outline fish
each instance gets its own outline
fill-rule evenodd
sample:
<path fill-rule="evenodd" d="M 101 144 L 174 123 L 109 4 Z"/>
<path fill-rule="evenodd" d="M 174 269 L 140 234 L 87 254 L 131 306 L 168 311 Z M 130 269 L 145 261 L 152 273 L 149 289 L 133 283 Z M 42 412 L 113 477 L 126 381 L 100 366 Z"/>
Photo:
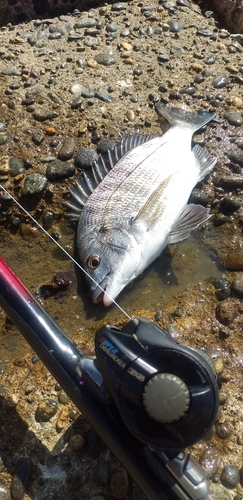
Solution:
<path fill-rule="evenodd" d="M 128 135 L 112 150 L 108 150 L 108 157 L 100 156 L 100 160 L 94 163 L 90 173 L 84 172 L 82 177 L 71 191 L 72 199 L 65 201 L 69 208 L 69 218 L 78 221 L 77 232 L 77 246 L 80 260 L 85 272 L 93 304 L 103 301 L 104 306 L 109 306 L 127 285 L 135 280 L 162 252 L 167 245 L 181 241 L 188 237 L 190 232 L 210 217 L 209 209 L 197 204 L 188 203 L 191 192 L 195 185 L 211 172 L 218 160 L 210 157 L 206 148 L 196 145 L 192 148 L 192 136 L 196 131 L 215 118 L 215 113 L 202 110 L 194 114 L 181 108 L 169 107 L 159 102 L 154 105 L 158 116 L 165 118 L 171 126 L 165 134 L 144 135 L 140 134 Z"/>

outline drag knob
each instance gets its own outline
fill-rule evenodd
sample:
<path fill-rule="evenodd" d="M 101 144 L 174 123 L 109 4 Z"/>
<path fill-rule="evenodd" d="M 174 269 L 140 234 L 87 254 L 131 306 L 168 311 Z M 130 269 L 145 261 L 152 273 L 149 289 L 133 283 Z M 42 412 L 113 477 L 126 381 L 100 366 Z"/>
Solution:
<path fill-rule="evenodd" d="M 143 405 L 146 411 L 151 418 L 158 422 L 165 424 L 176 422 L 184 416 L 189 408 L 190 400 L 190 394 L 187 386 L 182 379 L 175 375 L 170 373 L 159 373 L 151 378 L 144 387 L 142 395 Z"/>

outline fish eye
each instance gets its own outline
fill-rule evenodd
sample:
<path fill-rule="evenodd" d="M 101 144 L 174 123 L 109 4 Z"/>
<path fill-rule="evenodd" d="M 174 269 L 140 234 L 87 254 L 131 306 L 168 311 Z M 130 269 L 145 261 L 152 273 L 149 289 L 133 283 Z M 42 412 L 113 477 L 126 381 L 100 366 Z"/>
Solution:
<path fill-rule="evenodd" d="M 88 257 L 87 262 L 87 264 L 90 269 L 95 269 L 99 267 L 100 263 L 100 256 L 97 254 L 92 254 Z"/>

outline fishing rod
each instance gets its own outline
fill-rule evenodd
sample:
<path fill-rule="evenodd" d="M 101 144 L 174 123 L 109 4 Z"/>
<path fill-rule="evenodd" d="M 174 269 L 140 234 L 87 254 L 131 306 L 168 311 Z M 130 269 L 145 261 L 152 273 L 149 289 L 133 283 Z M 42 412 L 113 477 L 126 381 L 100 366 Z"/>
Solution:
<path fill-rule="evenodd" d="M 95 348 L 96 356 L 87 356 L 62 330 L 30 292 L 1 256 L 0 259 L 0 305 L 71 399 L 150 500 L 212 500 L 206 475 L 194 458 L 185 449 L 201 439 L 214 423 L 218 407 L 218 389 L 220 384 L 208 357 L 201 351 L 180 344 L 147 319 L 141 318 L 131 319 L 121 330 L 108 324 L 100 329 L 95 335 Z"/>

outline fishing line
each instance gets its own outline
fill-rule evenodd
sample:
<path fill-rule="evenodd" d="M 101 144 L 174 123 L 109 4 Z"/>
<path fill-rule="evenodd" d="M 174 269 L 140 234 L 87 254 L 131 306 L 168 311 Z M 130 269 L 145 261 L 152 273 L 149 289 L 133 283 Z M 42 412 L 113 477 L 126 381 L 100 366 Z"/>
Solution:
<path fill-rule="evenodd" d="M 24 12 L 29 18 L 31 21 L 33 20 L 26 10 L 24 8 L 20 2 L 21 1 L 17 0 L 17 2 L 20 6 Z"/>
<path fill-rule="evenodd" d="M 94 278 L 90 276 L 86 270 L 64 249 L 39 223 L 8 191 L 0 184 L 0 189 L 1 189 L 18 205 L 20 209 L 24 211 L 25 213 L 49 238 L 54 243 L 72 260 L 74 264 L 78 266 L 89 279 L 94 282 L 97 287 L 104 293 L 108 296 L 108 297 L 120 310 L 128 319 L 132 319 L 131 318 L 127 312 L 113 299 L 110 296 L 95 280 Z"/>

